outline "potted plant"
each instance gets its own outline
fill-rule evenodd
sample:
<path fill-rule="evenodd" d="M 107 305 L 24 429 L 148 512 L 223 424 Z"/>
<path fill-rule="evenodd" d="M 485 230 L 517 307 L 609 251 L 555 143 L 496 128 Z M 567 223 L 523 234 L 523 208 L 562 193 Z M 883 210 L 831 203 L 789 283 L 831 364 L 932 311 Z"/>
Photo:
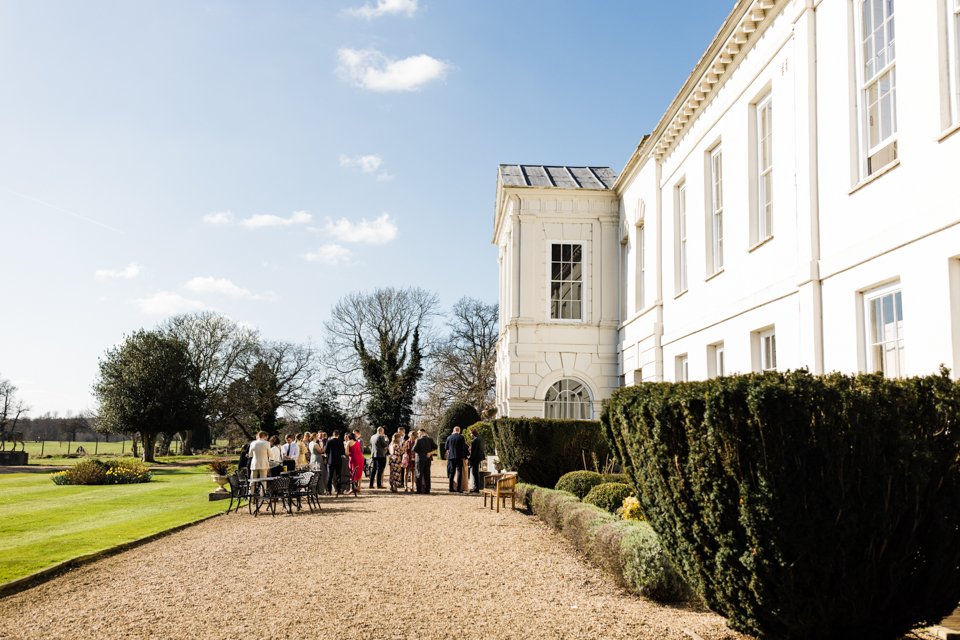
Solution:
<path fill-rule="evenodd" d="M 213 473 L 212 480 L 218 484 L 218 488 L 214 493 L 226 493 L 225 485 L 227 484 L 230 471 L 232 466 L 229 460 L 223 458 L 212 460 L 208 466 Z"/>

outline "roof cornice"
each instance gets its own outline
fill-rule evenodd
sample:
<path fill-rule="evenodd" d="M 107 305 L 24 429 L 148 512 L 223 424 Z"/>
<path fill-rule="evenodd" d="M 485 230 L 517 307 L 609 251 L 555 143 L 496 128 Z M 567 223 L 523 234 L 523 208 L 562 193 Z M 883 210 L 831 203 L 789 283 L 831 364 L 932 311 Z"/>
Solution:
<path fill-rule="evenodd" d="M 744 54 L 753 44 L 776 6 L 787 0 L 739 0 L 651 134 L 643 139 L 619 175 L 614 187 L 619 191 L 623 184 L 630 179 L 644 157 L 652 156 L 660 161 L 671 151 L 686 129 L 691 125 L 710 102 L 719 88 L 738 66 Z"/>

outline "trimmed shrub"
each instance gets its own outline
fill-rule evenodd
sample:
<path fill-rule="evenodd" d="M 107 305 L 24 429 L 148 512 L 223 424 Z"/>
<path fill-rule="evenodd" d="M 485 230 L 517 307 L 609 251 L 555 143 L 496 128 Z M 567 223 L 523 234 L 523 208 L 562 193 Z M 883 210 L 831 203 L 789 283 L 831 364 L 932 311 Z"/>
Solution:
<path fill-rule="evenodd" d="M 633 495 L 634 491 L 629 485 L 621 483 L 614 483 L 606 482 L 593 487 L 583 500 L 585 503 L 593 505 L 605 510 L 613 514 L 622 507 L 624 499 Z"/>
<path fill-rule="evenodd" d="M 662 602 L 667 602 L 693 599 L 694 595 L 687 584 L 675 569 L 669 557 L 661 545 L 658 536 L 647 522 L 623 521 L 623 536 L 620 541 L 620 549 L 623 560 L 623 574 L 625 583 L 641 595 Z"/>
<path fill-rule="evenodd" d="M 595 487 L 603 483 L 603 476 L 597 472 L 589 471 L 574 471 L 565 474 L 558 480 L 555 486 L 555 490 L 566 491 L 571 493 L 581 500 Z"/>
<path fill-rule="evenodd" d="M 535 418 L 503 418 L 492 421 L 494 441 L 497 453 L 505 468 L 517 471 L 522 481 L 546 487 L 553 487 L 562 475 L 568 472 L 584 468 L 584 460 L 591 462 L 594 454 L 602 461 L 610 456 L 609 447 L 604 439 L 599 421 L 552 420 Z"/>
<path fill-rule="evenodd" d="M 439 426 L 437 443 L 439 448 L 439 454 L 444 457 L 446 439 L 452 434 L 454 427 L 460 427 L 463 429 L 476 423 L 481 421 L 481 417 L 477 410 L 470 404 L 462 401 L 457 401 L 452 404 L 442 415 L 439 422 Z"/>
<path fill-rule="evenodd" d="M 621 521 L 603 509 L 583 503 L 567 492 L 547 489 L 522 483 L 517 485 L 517 492 L 523 505 L 544 522 L 557 529 L 588 559 L 613 575 L 621 585 L 640 595 L 662 602 L 690 601 L 691 592 L 672 566 L 668 557 L 660 547 L 655 533 L 646 523 Z"/>
<path fill-rule="evenodd" d="M 954 609 L 960 595 L 960 389 L 944 370 L 939 376 L 889 380 L 877 375 L 811 375 L 805 372 L 752 374 L 688 383 L 649 383 L 616 391 L 603 416 L 604 430 L 637 488 L 641 507 L 676 567 L 712 609 L 727 617 L 733 628 L 762 637 L 816 640 L 855 637 L 893 639 L 920 625 L 935 623 Z"/>
<path fill-rule="evenodd" d="M 122 458 L 102 461 L 98 459 L 83 460 L 72 468 L 52 474 L 51 479 L 56 485 L 93 485 L 138 483 L 149 482 L 152 477 L 150 470 L 142 461 L 132 458 Z"/>
<path fill-rule="evenodd" d="M 620 483 L 629 485 L 631 481 L 628 475 L 624 473 L 609 473 L 607 474 L 603 474 L 603 483 Z"/>
<path fill-rule="evenodd" d="M 466 428 L 463 433 L 468 445 L 470 444 L 475 434 L 479 434 L 484 446 L 485 453 L 488 455 L 493 455 L 495 446 L 493 441 L 492 426 L 489 421 L 479 421 Z"/>

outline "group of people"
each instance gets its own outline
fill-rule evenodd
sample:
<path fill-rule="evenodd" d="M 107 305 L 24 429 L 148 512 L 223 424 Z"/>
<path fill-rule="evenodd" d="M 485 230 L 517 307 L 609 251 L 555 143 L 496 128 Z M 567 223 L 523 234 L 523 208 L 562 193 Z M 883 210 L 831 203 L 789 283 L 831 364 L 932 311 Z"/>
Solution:
<path fill-rule="evenodd" d="M 473 480 L 473 488 L 471 492 L 480 492 L 480 465 L 485 456 L 483 444 L 480 434 L 475 432 L 472 440 L 468 446 L 460 427 L 454 427 L 453 432 L 447 439 L 445 443 L 445 450 L 448 463 L 447 470 L 450 492 L 463 492 L 462 486 L 466 486 L 468 478 L 462 478 L 464 462 L 467 461 Z"/>
<path fill-rule="evenodd" d="M 257 434 L 257 438 L 242 450 L 239 464 L 240 468 L 250 468 L 250 478 L 264 478 L 280 474 L 284 470 L 304 469 L 325 474 L 323 485 L 328 493 L 341 493 L 341 487 L 349 482 L 353 493 L 359 494 L 365 463 L 360 431 L 346 432 L 342 437 L 338 429 L 329 434 L 322 432 L 287 435 L 283 445 L 278 436 L 262 431 Z M 384 427 L 379 427 L 370 439 L 370 447 L 372 467 L 369 474 L 369 488 L 383 488 L 383 475 L 389 468 L 388 481 L 390 490 L 428 494 L 431 489 L 430 476 L 432 460 L 438 448 L 435 442 L 423 429 L 408 431 L 401 427 L 390 439 L 386 436 Z M 448 474 L 450 478 L 450 491 L 459 490 L 463 459 L 469 459 L 475 478 L 479 478 L 479 461 L 483 459 L 483 447 L 478 435 L 468 448 L 458 426 L 447 441 Z M 453 466 L 457 479 L 456 489 L 450 470 Z"/>

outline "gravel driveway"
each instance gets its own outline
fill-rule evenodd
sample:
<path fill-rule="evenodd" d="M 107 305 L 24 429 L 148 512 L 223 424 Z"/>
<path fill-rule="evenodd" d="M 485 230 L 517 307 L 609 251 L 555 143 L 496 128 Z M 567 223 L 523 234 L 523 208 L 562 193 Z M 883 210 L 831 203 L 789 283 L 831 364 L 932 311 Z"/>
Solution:
<path fill-rule="evenodd" d="M 738 639 L 717 616 L 658 605 L 621 591 L 610 578 L 581 560 L 565 540 L 532 517 L 508 511 L 498 514 L 482 509 L 480 497 L 446 493 L 444 478 L 433 481 L 442 490 L 429 496 L 375 491 L 356 498 L 326 499 L 322 513 L 253 518 L 244 512 L 219 517 L 132 550 L 73 571 L 40 586 L 0 600 L 0 639 L 94 638 L 207 639 L 316 637 L 365 640 L 384 638 L 474 638 L 495 640 L 518 638 L 690 639 L 682 630 L 690 629 L 705 639 Z"/>

